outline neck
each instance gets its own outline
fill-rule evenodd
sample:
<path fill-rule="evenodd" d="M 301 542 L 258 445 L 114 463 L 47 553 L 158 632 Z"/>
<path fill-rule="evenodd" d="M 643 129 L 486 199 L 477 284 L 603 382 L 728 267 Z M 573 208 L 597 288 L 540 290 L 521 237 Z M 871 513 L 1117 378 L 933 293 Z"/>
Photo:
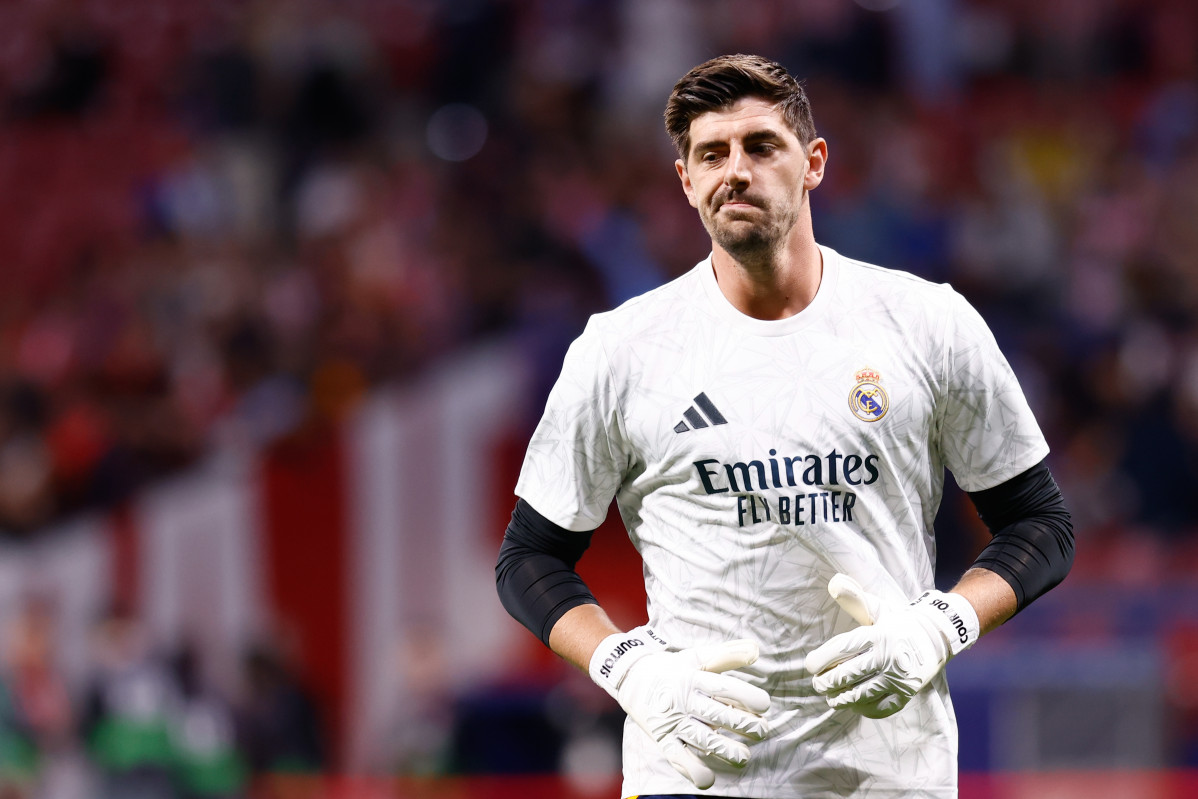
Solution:
<path fill-rule="evenodd" d="M 742 313 L 753 318 L 765 320 L 779 320 L 798 314 L 813 301 L 819 289 L 823 270 L 822 255 L 813 237 L 806 236 L 776 251 L 749 258 L 737 258 L 714 242 L 712 262 L 718 286 L 730 303 Z"/>

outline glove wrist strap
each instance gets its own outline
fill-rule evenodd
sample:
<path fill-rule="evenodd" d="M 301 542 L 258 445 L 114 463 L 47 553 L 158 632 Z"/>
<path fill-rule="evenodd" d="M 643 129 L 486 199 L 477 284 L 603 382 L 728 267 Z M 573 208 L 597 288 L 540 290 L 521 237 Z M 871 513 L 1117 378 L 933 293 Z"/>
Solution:
<path fill-rule="evenodd" d="M 936 591 L 928 591 L 911 603 L 912 607 L 921 611 L 934 623 L 946 640 L 950 651 L 950 659 L 974 644 L 980 636 L 980 622 L 972 605 L 963 595 Z"/>
<path fill-rule="evenodd" d="M 666 644 L 649 626 L 640 626 L 629 631 L 610 635 L 601 641 L 591 657 L 588 670 L 592 680 L 607 691 L 613 698 L 617 698 L 617 692 L 624 678 L 633 664 L 645 656 L 656 653 L 666 651 Z"/>

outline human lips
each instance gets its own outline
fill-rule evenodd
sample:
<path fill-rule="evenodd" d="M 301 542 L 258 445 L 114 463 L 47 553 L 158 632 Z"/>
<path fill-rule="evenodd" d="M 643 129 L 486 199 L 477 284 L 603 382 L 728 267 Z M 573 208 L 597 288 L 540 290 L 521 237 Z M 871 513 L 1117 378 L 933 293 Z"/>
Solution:
<path fill-rule="evenodd" d="M 726 209 L 730 211 L 746 211 L 750 209 L 754 209 L 762 207 L 755 203 L 741 199 L 735 200 L 726 200 L 717 204 L 716 210 Z"/>
<path fill-rule="evenodd" d="M 742 196 L 732 197 L 727 194 L 721 194 L 715 198 L 714 206 L 716 210 L 727 207 L 732 210 L 741 210 L 751 208 L 757 208 L 761 207 L 758 203 L 749 198 Z"/>

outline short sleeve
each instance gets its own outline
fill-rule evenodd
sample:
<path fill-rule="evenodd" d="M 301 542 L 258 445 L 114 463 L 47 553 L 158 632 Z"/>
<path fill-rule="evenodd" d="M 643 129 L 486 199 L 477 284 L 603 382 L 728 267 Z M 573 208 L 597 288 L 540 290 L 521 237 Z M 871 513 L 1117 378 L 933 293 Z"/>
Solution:
<path fill-rule="evenodd" d="M 618 390 L 594 320 L 572 344 L 564 360 L 562 371 L 548 398 L 544 413 L 529 443 L 515 492 L 546 518 L 563 527 L 574 531 L 593 530 L 603 522 L 612 499 L 622 483 L 627 466 Z"/>
<path fill-rule="evenodd" d="M 937 411 L 936 440 L 945 463 L 963 490 L 978 491 L 993 487 L 1031 468 L 1048 454 L 1049 448 L 1014 373 L 980 314 L 959 294 L 952 292 L 944 339 L 944 388 Z"/>

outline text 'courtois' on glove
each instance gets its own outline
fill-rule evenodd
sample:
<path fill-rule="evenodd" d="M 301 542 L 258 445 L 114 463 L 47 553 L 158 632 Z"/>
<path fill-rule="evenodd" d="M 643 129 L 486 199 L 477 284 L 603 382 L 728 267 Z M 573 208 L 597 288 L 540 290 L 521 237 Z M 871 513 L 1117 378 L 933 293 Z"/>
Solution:
<path fill-rule="evenodd" d="M 942 670 L 950 659 L 973 644 L 979 637 L 979 621 L 975 610 L 963 595 L 929 590 L 909 604 L 889 604 L 865 590 L 848 575 L 838 574 L 829 581 L 829 593 L 862 626 L 833 637 L 807 655 L 804 665 L 813 676 L 814 691 L 825 696 L 830 707 L 851 709 L 869 718 L 884 718 L 899 711 Z"/>
<path fill-rule="evenodd" d="M 715 774 L 703 757 L 712 756 L 742 768 L 751 756 L 747 745 L 720 732 L 725 729 L 758 741 L 767 733 L 764 715 L 771 702 L 767 692 L 735 676 L 722 673 L 752 664 L 758 657 L 757 643 L 746 639 L 673 651 L 652 629 L 643 626 L 604 638 L 590 660 L 589 672 L 593 680 L 611 694 L 634 722 L 659 744 L 669 764 L 702 790 L 714 784 Z"/>

